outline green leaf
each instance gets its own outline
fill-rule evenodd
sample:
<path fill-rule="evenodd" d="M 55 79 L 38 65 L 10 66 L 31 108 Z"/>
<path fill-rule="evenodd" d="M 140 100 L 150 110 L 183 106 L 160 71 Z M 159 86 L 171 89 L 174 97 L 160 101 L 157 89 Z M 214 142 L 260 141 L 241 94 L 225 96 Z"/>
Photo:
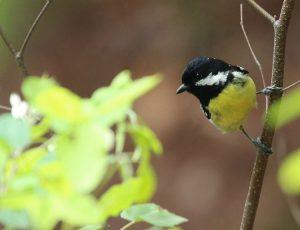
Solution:
<path fill-rule="evenodd" d="M 292 195 L 299 195 L 300 193 L 300 149 L 299 149 L 289 155 L 281 164 L 279 169 L 278 178 L 278 179 L 280 186 L 285 193 Z"/>
<path fill-rule="evenodd" d="M 99 211 L 101 216 L 100 218 L 102 222 L 106 221 L 108 217 L 120 215 L 119 214 L 121 211 L 129 207 L 134 203 L 139 203 L 148 201 L 153 195 L 156 187 L 156 182 L 154 172 L 150 164 L 150 157 L 143 157 L 138 169 L 137 177 L 131 178 L 127 180 L 120 184 L 115 185 L 110 187 L 101 197 L 98 204 L 101 211 Z"/>
<path fill-rule="evenodd" d="M 47 121 L 49 121 L 53 128 L 57 131 L 62 131 L 72 128 L 72 126 L 81 122 L 87 118 L 87 115 L 84 109 L 82 101 L 80 97 L 69 90 L 65 88 L 58 85 L 54 80 L 50 79 L 46 77 L 41 78 L 35 77 L 30 77 L 25 80 L 22 86 L 22 91 L 26 99 L 27 99 L 31 106 L 38 110 L 41 114 L 45 116 Z M 43 126 L 33 134 L 38 135 L 49 127 Z"/>
<path fill-rule="evenodd" d="M 156 136 L 154 132 L 146 126 L 144 125 L 133 125 L 129 127 L 129 131 L 136 145 L 143 149 L 145 151 L 152 152 L 157 154 L 161 154 L 162 152 L 162 146 L 159 140 Z"/>
<path fill-rule="evenodd" d="M 16 211 L 20 209 L 25 211 L 28 215 L 30 222 L 30 227 L 27 229 L 38 229 L 49 230 L 53 228 L 58 218 L 56 209 L 54 213 L 51 209 L 52 202 L 49 198 L 46 193 L 35 193 L 28 191 L 27 192 L 17 193 L 10 193 L 8 194 L 0 200 L 0 206 L 7 209 L 15 209 Z"/>
<path fill-rule="evenodd" d="M 143 204 L 140 204 L 134 205 L 127 209 L 121 212 L 120 217 L 126 220 L 131 221 L 135 221 L 135 222 L 144 220 L 143 219 L 142 216 L 150 213 L 160 208 L 159 206 L 153 203 L 147 203 Z"/>
<path fill-rule="evenodd" d="M 137 170 L 137 175 L 142 178 L 143 178 L 142 188 L 143 192 L 141 193 L 140 194 L 141 200 L 137 202 L 144 202 L 149 200 L 153 195 L 155 191 L 156 187 L 156 178 L 155 173 L 151 164 L 150 160 L 151 158 L 149 153 L 145 152 L 144 152 L 140 161 L 140 164 Z"/>
<path fill-rule="evenodd" d="M 64 172 L 77 190 L 83 192 L 88 192 L 95 188 L 104 175 L 107 167 L 108 161 L 106 154 L 112 146 L 113 142 L 113 135 L 110 129 L 101 127 L 94 123 L 89 124 L 84 124 L 73 130 L 72 136 L 64 135 L 59 136 L 56 141 L 57 155 L 64 167 Z"/>
<path fill-rule="evenodd" d="M 117 124 L 116 135 L 115 134 L 116 138 L 115 136 L 116 142 L 116 146 L 115 148 L 117 153 L 121 153 L 123 150 L 125 144 L 125 140 L 126 132 L 125 134 L 126 128 L 126 124 L 125 122 L 121 122 Z"/>
<path fill-rule="evenodd" d="M 32 128 L 31 133 L 32 141 L 40 141 L 38 140 L 44 136 L 44 135 L 48 133 L 50 129 L 50 125 L 48 119 L 44 118 L 39 122 L 40 123 L 34 125 Z"/>
<path fill-rule="evenodd" d="M 53 229 L 56 224 L 59 220 L 71 225 L 85 225 L 99 222 L 99 214 L 95 200 L 92 196 L 88 195 L 69 194 L 65 196 L 57 191 L 53 192 L 42 190 L 34 190 L 21 193 L 11 193 L 8 195 L 1 198 L 0 203 L 1 207 L 5 210 L 11 209 L 14 211 L 21 209 L 26 211 L 30 220 L 31 227 L 25 229 L 43 229 L 47 230 Z"/>
<path fill-rule="evenodd" d="M 130 104 L 136 99 L 141 96 L 148 91 L 158 84 L 160 82 L 160 78 L 157 74 L 152 76 L 144 77 L 135 81 L 127 87 L 125 87 L 121 89 L 107 101 L 100 106 L 98 112 L 104 114 L 110 112 L 110 111 L 123 105 Z M 97 94 L 94 95 L 97 96 Z"/>
<path fill-rule="evenodd" d="M 4 225 L 6 228 L 21 229 L 30 229 L 30 222 L 28 216 L 25 211 L 16 211 L 4 209 L 0 209 L 0 223 Z"/>
<path fill-rule="evenodd" d="M 37 148 L 33 148 L 26 150 L 28 151 L 23 152 L 23 154 L 19 156 L 16 163 L 17 163 L 18 171 L 16 171 L 20 174 L 28 173 L 29 172 L 33 172 L 36 167 L 38 166 L 39 162 L 40 161 L 46 156 L 47 152 L 44 148 L 36 147 Z"/>
<path fill-rule="evenodd" d="M 123 181 L 130 178 L 133 176 L 133 166 L 131 158 L 129 154 L 123 153 L 123 149 L 125 144 L 126 132 L 126 128 L 127 124 L 125 122 L 121 122 L 117 124 L 115 138 L 116 141 L 115 146 L 116 155 L 113 156 L 116 161 L 118 162 L 119 166 L 119 172 Z"/>
<path fill-rule="evenodd" d="M 296 119 L 300 117 L 300 108 L 299 104 L 300 96 L 300 90 L 299 88 L 297 89 L 292 91 L 287 95 L 282 98 L 280 102 L 275 103 L 270 109 L 271 116 L 270 117 L 269 124 L 272 126 L 276 125 L 276 128 L 279 128 Z"/>
<path fill-rule="evenodd" d="M 77 192 L 71 182 L 67 177 L 63 166 L 64 166 L 60 161 L 56 160 L 52 160 L 52 161 L 47 159 L 48 155 L 40 161 L 39 166 L 36 173 L 38 174 L 41 182 L 41 184 L 46 191 L 60 194 L 63 196 L 69 196 L 74 193 Z"/>
<path fill-rule="evenodd" d="M 85 106 L 88 107 L 93 107 L 92 117 L 99 122 L 99 124 L 106 126 L 111 126 L 119 122 L 120 122 L 124 121 L 126 117 L 131 105 L 129 104 L 123 104 L 118 107 L 116 107 L 110 111 L 105 111 L 104 113 L 101 109 L 102 104 L 97 104 L 93 101 L 92 100 L 90 101 L 85 101 Z"/>
<path fill-rule="evenodd" d="M 22 176 L 20 175 L 14 178 L 14 180 L 9 183 L 9 188 L 14 191 L 19 192 L 23 192 L 24 190 L 39 189 L 40 185 L 37 175 L 30 174 L 28 175 L 24 175 Z"/>
<path fill-rule="evenodd" d="M 151 213 L 148 214 L 143 216 L 144 221 L 153 225 L 159 226 L 162 227 L 172 227 L 176 225 L 179 225 L 187 221 L 187 219 L 185 218 L 172 213 L 166 210 L 159 210 L 159 211 Z"/>
<path fill-rule="evenodd" d="M 74 195 L 66 197 L 58 195 L 51 194 L 52 202 L 51 212 L 57 212 L 60 218 L 63 222 L 68 223 L 72 225 L 76 225 L 80 226 L 90 224 L 94 224 L 98 223 L 99 215 L 99 211 L 97 208 L 95 199 L 91 195 L 85 194 L 87 195 Z"/>
<path fill-rule="evenodd" d="M 131 76 L 131 72 L 128 70 L 124 70 L 122 71 L 116 76 L 115 77 L 112 82 L 111 85 L 112 88 L 120 88 L 130 84 L 132 81 Z"/>
<path fill-rule="evenodd" d="M 58 131 L 70 128 L 72 128 L 72 126 L 81 122 L 84 120 L 84 113 L 82 107 L 81 98 L 69 90 L 59 86 L 54 86 L 40 93 L 36 98 L 34 106 L 40 112 L 47 117 L 54 128 L 58 129 Z"/>
<path fill-rule="evenodd" d="M 91 98 L 97 108 L 97 113 L 100 119 L 103 123 L 106 122 L 110 125 L 112 121 L 116 122 L 124 119 L 128 111 L 134 100 L 135 100 L 144 94 L 158 84 L 161 80 L 161 78 L 158 74 L 150 76 L 147 76 L 131 82 L 129 72 L 121 72 L 117 77 L 112 83 L 110 87 L 102 88 L 99 89 L 94 92 Z M 111 118 L 110 120 L 106 120 L 107 118 Z M 114 120 L 111 119 L 114 118 Z"/>
<path fill-rule="evenodd" d="M 92 96 L 92 100 L 98 104 L 104 103 L 108 101 L 122 90 L 123 90 L 129 86 L 132 82 L 131 77 L 131 72 L 127 70 L 121 72 L 114 78 L 109 87 L 102 87 L 95 91 Z"/>
<path fill-rule="evenodd" d="M 10 147 L 14 150 L 23 148 L 30 143 L 30 126 L 26 120 L 23 120 L 14 118 L 9 114 L 4 114 L 0 116 L 0 140 L 2 140 L 8 143 Z"/>
<path fill-rule="evenodd" d="M 26 191 L 40 188 L 40 180 L 39 175 L 36 170 L 38 166 L 38 162 L 45 156 L 47 152 L 42 148 L 33 148 L 26 151 L 16 159 L 10 159 L 6 166 L 6 173 L 10 172 L 17 168 L 14 174 L 13 180 L 7 180 L 7 186 L 11 192 L 17 192 L 21 193 Z"/>
<path fill-rule="evenodd" d="M 141 199 L 140 193 L 142 193 L 142 187 L 143 183 L 142 182 L 142 178 L 132 178 L 122 183 L 111 186 L 101 197 L 98 203 L 99 209 L 100 218 L 101 222 L 106 222 L 107 218 L 112 216 L 116 216 L 124 209 L 128 208 L 132 203 L 140 201 Z"/>
<path fill-rule="evenodd" d="M 129 221 L 144 221 L 150 224 L 160 227 L 173 227 L 173 226 L 181 224 L 187 221 L 187 219 L 183 217 L 179 216 L 168 211 L 155 204 L 151 203 L 147 203 L 145 204 L 141 204 L 135 205 L 126 210 L 121 213 L 121 217 Z"/>
<path fill-rule="evenodd" d="M 125 153 L 120 153 L 116 155 L 115 159 L 117 160 L 119 167 L 119 172 L 121 177 L 123 181 L 128 179 L 132 177 L 134 173 L 134 167 L 129 155 Z"/>
<path fill-rule="evenodd" d="M 57 85 L 55 81 L 54 80 L 49 78 L 47 75 L 43 75 L 42 77 L 30 76 L 32 77 L 26 77 L 21 87 L 22 92 L 25 98 L 30 104 L 34 104 L 36 99 L 38 95 L 52 87 Z"/>
<path fill-rule="evenodd" d="M 5 136 L 4 139 L 0 134 L 0 183 L 4 183 L 8 191 L 0 197 L 0 205 L 3 210 L 15 212 L 23 209 L 28 216 L 29 224 L 28 229 L 53 229 L 60 220 L 70 227 L 87 225 L 85 229 L 101 229 L 102 226 L 98 225 L 106 222 L 108 218 L 119 215 L 121 211 L 136 203 L 147 202 L 153 196 L 156 186 L 156 178 L 150 160 L 151 152 L 161 152 L 161 145 L 154 133 L 145 126 L 140 126 L 133 128 L 135 148 L 142 154 L 134 162 L 130 155 L 123 153 L 126 141 L 125 137 L 128 132 L 128 126 L 134 126 L 138 123 L 138 119 L 130 125 L 126 124 L 128 118 L 132 121 L 130 114 L 132 104 L 138 98 L 160 82 L 160 77 L 155 75 L 132 81 L 130 71 L 122 71 L 112 82 L 110 86 L 99 89 L 89 98 L 83 99 L 67 89 L 60 86 L 53 80 L 46 77 L 30 77 L 25 80 L 22 86 L 22 91 L 30 107 L 42 115 L 43 120 L 32 127 L 28 127 L 29 140 L 21 144 L 13 142 L 18 135 Z M 100 185 L 105 184 L 104 176 L 110 177 L 108 169 L 111 163 L 110 159 L 114 159 L 114 165 L 121 164 L 117 169 L 122 174 L 123 183 L 113 185 L 113 181 L 109 181 L 112 185 L 97 199 L 91 194 Z M 11 152 L 11 142 L 14 148 L 19 147 L 35 146 L 25 151 L 17 158 L 11 158 L 7 155 Z M 4 121 L 5 127 L 0 127 L 4 134 L 12 128 L 7 126 L 8 122 Z M 109 154 L 112 150 L 114 145 L 118 154 Z M 47 140 L 48 132 L 51 131 L 51 138 Z M 112 131 L 117 127 L 115 137 Z M 35 147 L 40 143 L 41 147 Z M 14 172 L 12 177 L 10 172 Z"/>
<path fill-rule="evenodd" d="M 91 97 L 94 102 L 100 105 L 103 103 L 106 103 L 111 100 L 111 98 L 116 96 L 120 91 L 126 89 L 132 82 L 131 75 L 130 71 L 126 70 L 121 72 L 112 80 L 111 85 L 107 87 L 102 87 L 96 90 Z"/>
<path fill-rule="evenodd" d="M 9 158 L 10 152 L 9 153 L 9 148 L 6 143 L 0 140 L 0 184 L 1 182 L 3 173 L 2 172 L 3 169 L 6 163 Z"/>

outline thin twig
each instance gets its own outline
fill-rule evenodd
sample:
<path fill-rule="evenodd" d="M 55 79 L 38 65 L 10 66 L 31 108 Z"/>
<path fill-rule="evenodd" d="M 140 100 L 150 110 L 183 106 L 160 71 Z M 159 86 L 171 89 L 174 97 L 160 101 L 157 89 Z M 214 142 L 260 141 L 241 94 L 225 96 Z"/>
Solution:
<path fill-rule="evenodd" d="M 130 227 L 136 223 L 136 221 L 132 221 L 130 222 L 121 228 L 120 230 L 126 230 Z"/>
<path fill-rule="evenodd" d="M 11 111 L 12 110 L 11 107 L 0 105 L 0 109 L 7 110 L 7 111 Z"/>
<path fill-rule="evenodd" d="M 264 9 L 258 4 L 253 0 L 248 0 L 249 3 L 258 11 L 268 20 L 272 23 L 270 24 L 274 24 L 276 20 L 275 19 L 275 18 Z"/>
<path fill-rule="evenodd" d="M 247 43 L 253 58 L 255 62 L 258 67 L 260 72 L 263 85 L 263 88 L 267 87 L 266 86 L 263 70 L 262 66 L 259 61 L 257 57 L 256 56 L 249 39 L 247 35 L 246 31 L 244 27 L 243 18 L 243 6 L 244 5 L 240 4 L 240 25 L 242 30 Z M 265 108 L 266 112 L 268 108 L 268 100 L 266 95 L 265 97 Z"/>
<path fill-rule="evenodd" d="M 18 51 L 15 57 L 15 59 L 20 69 L 23 76 L 24 77 L 28 77 L 26 76 L 30 75 L 25 64 L 23 56 L 22 57 L 18 54 L 20 53 Z"/>
<path fill-rule="evenodd" d="M 287 90 L 291 88 L 300 83 L 300 80 L 297 81 L 291 84 L 290 85 L 283 88 L 283 91 Z"/>
<path fill-rule="evenodd" d="M 20 69 L 23 76 L 24 77 L 28 76 L 30 74 L 29 73 L 24 61 L 24 53 L 28 43 L 32 35 L 32 34 L 36 27 L 42 16 L 45 12 L 48 7 L 53 0 L 46 0 L 45 4 L 44 5 L 40 11 L 32 24 L 29 29 L 19 50 L 16 50 L 13 45 L 9 41 L 6 37 L 1 27 L 0 28 L 0 36 L 3 40 L 5 44 L 8 48 L 10 52 L 14 57 L 17 64 Z"/>
<path fill-rule="evenodd" d="M 14 57 L 16 54 L 17 53 L 12 45 L 6 37 L 4 32 L 0 24 L 0 36 L 3 40 L 5 44 L 8 48 L 10 52 Z"/>
<path fill-rule="evenodd" d="M 19 51 L 19 54 L 22 58 L 23 56 L 24 50 L 26 49 L 28 42 L 33 32 L 36 27 L 42 16 L 45 12 L 52 1 L 53 0 L 46 0 L 45 4 L 44 5 L 38 14 L 31 26 L 26 35 L 21 47 Z"/>
<path fill-rule="evenodd" d="M 29 74 L 24 62 L 23 57 L 20 57 L 19 55 L 19 51 L 16 51 L 11 42 L 9 42 L 3 31 L 3 30 L 0 26 L 0 35 L 3 40 L 5 44 L 8 48 L 10 52 L 14 57 L 16 61 L 16 62 L 20 69 L 23 76 L 25 77 L 29 75 Z"/>
<path fill-rule="evenodd" d="M 294 6 L 295 0 L 284 0 L 282 6 L 279 18 L 278 20 L 274 22 L 274 48 L 273 53 L 272 76 L 271 85 L 275 85 L 277 87 L 283 87 L 284 68 L 285 50 L 286 38 L 289 24 L 292 12 Z M 268 160 L 268 156 L 261 151 L 259 151 L 256 158 L 252 172 L 249 188 L 247 196 L 245 203 L 241 225 L 240 230 L 252 230 L 254 223 L 264 178 L 264 176 Z M 267 146 L 271 148 L 274 135 L 275 131 L 275 127 L 270 125 L 269 119 L 271 118 L 276 120 L 277 114 L 278 116 L 278 111 L 271 113 L 270 109 L 268 109 L 264 123 L 263 129 L 261 137 L 261 142 Z M 269 97 L 269 108 L 274 102 L 279 103 L 282 97 L 282 93 L 272 93 Z M 261 14 L 261 10 L 256 8 Z"/>

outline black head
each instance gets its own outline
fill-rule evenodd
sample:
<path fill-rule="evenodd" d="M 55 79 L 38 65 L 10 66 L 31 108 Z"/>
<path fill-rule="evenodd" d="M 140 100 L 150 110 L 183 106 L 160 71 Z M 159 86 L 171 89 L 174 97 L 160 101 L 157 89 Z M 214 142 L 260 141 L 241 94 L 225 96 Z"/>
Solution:
<path fill-rule="evenodd" d="M 241 72 L 245 74 L 249 72 L 238 66 L 231 65 L 221 60 L 215 58 L 211 58 L 203 56 L 195 58 L 189 62 L 183 73 L 182 78 L 182 82 L 181 86 L 177 89 L 176 93 L 178 94 L 186 91 L 196 96 L 200 101 L 203 108 L 205 108 L 208 104 L 210 99 L 217 96 L 222 90 L 233 78 L 232 72 L 237 71 Z"/>
<path fill-rule="evenodd" d="M 221 60 L 204 56 L 200 56 L 195 58 L 189 62 L 183 73 L 182 78 L 182 85 L 177 89 L 176 93 L 178 94 L 183 92 L 186 91 L 193 93 L 193 92 L 195 88 L 199 88 L 196 83 L 203 79 L 207 78 L 210 75 L 215 75 L 219 73 L 224 73 L 228 72 L 233 71 L 237 71 L 241 72 L 245 74 L 248 73 L 246 70 L 238 66 L 231 65 Z M 216 85 L 218 84 L 208 84 L 208 86 Z M 224 75 L 224 77 L 228 77 L 225 74 Z M 206 85 L 201 85 L 204 86 Z"/>
<path fill-rule="evenodd" d="M 230 69 L 230 65 L 221 60 L 204 56 L 200 56 L 195 58 L 189 62 L 183 73 L 182 78 L 182 82 L 185 87 L 184 87 L 180 90 L 177 91 L 177 94 L 186 91 L 190 92 L 195 85 L 199 80 L 203 79 L 209 75 L 210 74 L 216 74 L 219 72 L 224 72 Z"/>

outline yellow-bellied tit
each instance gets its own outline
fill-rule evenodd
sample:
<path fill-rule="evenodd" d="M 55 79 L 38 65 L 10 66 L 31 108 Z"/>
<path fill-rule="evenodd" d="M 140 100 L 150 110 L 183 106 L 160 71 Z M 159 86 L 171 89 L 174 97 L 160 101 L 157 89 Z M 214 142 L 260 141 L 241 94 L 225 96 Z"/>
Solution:
<path fill-rule="evenodd" d="M 256 87 L 247 70 L 237 65 L 231 65 L 219 59 L 202 56 L 195 58 L 189 62 L 182 75 L 182 83 L 175 93 L 179 94 L 186 91 L 192 94 L 199 99 L 200 103 L 205 115 L 209 120 L 213 124 L 224 133 L 232 132 L 240 129 L 254 145 L 262 150 L 267 154 L 271 154 L 271 149 L 261 143 L 259 138 L 255 140 L 253 139 L 247 134 L 242 125 L 251 110 L 256 107 Z"/>

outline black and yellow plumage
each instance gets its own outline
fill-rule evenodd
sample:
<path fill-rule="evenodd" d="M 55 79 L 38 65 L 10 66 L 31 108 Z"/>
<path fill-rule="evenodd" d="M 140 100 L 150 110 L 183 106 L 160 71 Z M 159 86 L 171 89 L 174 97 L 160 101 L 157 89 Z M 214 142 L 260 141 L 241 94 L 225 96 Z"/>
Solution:
<path fill-rule="evenodd" d="M 223 61 L 218 59 L 202 56 L 194 59 L 188 64 L 182 75 L 182 85 L 177 89 L 177 94 L 186 91 L 197 97 L 206 116 L 214 125 L 224 133 L 234 131 L 239 129 L 249 113 L 256 105 L 256 87 L 248 72 L 244 68 L 234 65 L 230 65 Z"/>

